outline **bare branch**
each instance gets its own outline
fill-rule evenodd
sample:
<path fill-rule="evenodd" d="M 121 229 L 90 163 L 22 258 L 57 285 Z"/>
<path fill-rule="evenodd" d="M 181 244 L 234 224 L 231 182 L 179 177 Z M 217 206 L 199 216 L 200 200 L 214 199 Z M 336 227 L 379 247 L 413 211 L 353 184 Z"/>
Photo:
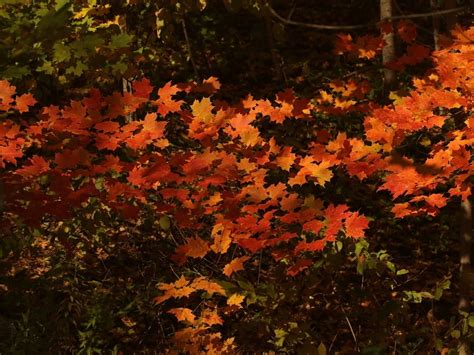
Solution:
<path fill-rule="evenodd" d="M 268 2 L 265 2 L 265 5 L 271 15 L 281 22 L 287 25 L 291 25 L 295 26 L 304 27 L 323 30 L 349 30 L 360 29 L 365 28 L 371 24 L 349 25 L 326 25 L 307 23 L 295 21 L 288 19 L 286 19 L 278 14 L 270 5 Z"/>
<path fill-rule="evenodd" d="M 463 6 L 461 7 L 460 7 L 444 10 L 435 11 L 423 13 L 414 14 L 410 14 L 394 16 L 384 19 L 391 21 L 391 20 L 404 19 L 418 18 L 427 17 L 434 17 L 455 13 L 459 13 L 469 9 L 469 6 Z"/>
<path fill-rule="evenodd" d="M 280 15 L 272 8 L 268 2 L 265 2 L 265 6 L 270 13 L 275 19 L 284 24 L 289 25 L 309 28 L 321 30 L 352 30 L 361 29 L 376 25 L 382 21 L 380 20 L 374 21 L 363 24 L 351 25 L 328 25 L 309 23 L 302 22 L 286 19 Z M 434 17 L 449 14 L 455 13 L 459 13 L 469 9 L 468 5 L 451 9 L 428 12 L 424 13 L 401 15 L 393 16 L 384 18 L 383 21 L 390 21 L 402 19 L 408 19 L 428 17 Z"/>

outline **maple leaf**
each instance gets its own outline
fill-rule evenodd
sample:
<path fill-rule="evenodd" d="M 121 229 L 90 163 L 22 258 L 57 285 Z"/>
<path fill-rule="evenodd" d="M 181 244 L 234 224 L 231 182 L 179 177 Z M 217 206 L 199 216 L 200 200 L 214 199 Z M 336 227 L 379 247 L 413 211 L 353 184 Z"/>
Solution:
<path fill-rule="evenodd" d="M 218 79 L 218 78 L 211 76 L 205 80 L 193 90 L 194 92 L 205 93 L 210 95 L 216 92 L 221 88 L 221 84 Z"/>
<path fill-rule="evenodd" d="M 222 254 L 226 253 L 230 246 L 232 239 L 230 238 L 231 230 L 224 227 L 223 223 L 217 223 L 213 228 L 211 234 L 214 240 L 214 244 L 210 247 L 213 252 Z"/>
<path fill-rule="evenodd" d="M 361 215 L 357 212 L 353 213 L 345 219 L 344 224 L 347 235 L 355 239 L 361 238 L 365 237 L 365 231 L 368 227 L 369 222 L 365 216 Z"/>
<path fill-rule="evenodd" d="M 229 277 L 235 272 L 236 272 L 240 271 L 244 269 L 244 263 L 250 259 L 250 257 L 248 256 L 244 256 L 233 259 L 233 260 L 224 266 L 223 273 L 228 277 Z"/>
<path fill-rule="evenodd" d="M 397 27 L 397 32 L 400 37 L 404 42 L 409 43 L 413 42 L 417 36 L 417 32 L 415 24 L 413 22 L 405 20 L 402 20 L 398 22 Z"/>
<path fill-rule="evenodd" d="M 154 102 L 158 107 L 158 113 L 164 116 L 171 112 L 177 112 L 181 110 L 181 105 L 184 101 L 180 100 L 176 101 L 171 97 L 182 90 L 175 85 L 172 85 L 170 81 L 163 86 L 163 87 L 158 90 L 159 99 Z"/>
<path fill-rule="evenodd" d="M 243 307 L 241 305 L 241 304 L 245 298 L 245 295 L 243 295 L 235 293 L 230 296 L 227 301 L 227 305 L 232 306 L 236 306 L 239 308 Z"/>
<path fill-rule="evenodd" d="M 91 155 L 88 151 L 81 147 L 74 149 L 66 149 L 59 153 L 55 153 L 55 160 L 54 160 L 57 165 L 58 169 L 68 169 L 78 167 L 76 166 L 80 164 L 85 166 L 89 166 L 91 161 Z"/>
<path fill-rule="evenodd" d="M 190 238 L 184 246 L 184 254 L 189 257 L 197 258 L 201 258 L 205 256 L 209 250 L 209 247 L 207 243 L 199 237 L 194 237 L 196 238 Z"/>
<path fill-rule="evenodd" d="M 134 81 L 132 84 L 133 91 L 135 96 L 148 99 L 150 94 L 153 90 L 153 88 L 150 84 L 150 80 L 146 78 L 143 78 L 139 81 Z"/>
<path fill-rule="evenodd" d="M 210 281 L 203 277 L 202 277 L 195 279 L 191 285 L 194 289 L 206 291 L 209 295 L 213 295 L 215 293 L 222 294 L 220 295 L 225 295 L 225 290 L 218 283 L 211 281 Z"/>
<path fill-rule="evenodd" d="M 0 109 L 3 110 L 7 110 L 12 102 L 14 101 L 13 99 L 13 95 L 14 95 L 16 91 L 16 87 L 11 85 L 8 81 L 4 80 L 0 80 Z"/>
<path fill-rule="evenodd" d="M 96 123 L 94 127 L 99 131 L 109 133 L 117 132 L 120 128 L 120 126 L 118 122 L 116 122 L 107 120 L 97 123 Z"/>
<path fill-rule="evenodd" d="M 16 108 L 17 108 L 19 112 L 23 113 L 28 111 L 30 106 L 34 106 L 37 102 L 33 96 L 34 95 L 27 93 L 29 94 L 25 94 L 16 97 Z"/>
<path fill-rule="evenodd" d="M 192 112 L 195 118 L 198 120 L 207 124 L 213 121 L 214 115 L 212 112 L 212 110 L 214 107 L 209 97 L 205 97 L 207 98 L 203 98 L 201 101 L 195 100 L 194 102 L 191 106 Z"/>
<path fill-rule="evenodd" d="M 354 51 L 356 47 L 350 34 L 338 34 L 337 37 L 334 52 L 335 54 L 340 55 L 347 53 L 349 53 Z"/>
<path fill-rule="evenodd" d="M 357 39 L 356 44 L 358 48 L 358 54 L 359 58 L 363 58 L 370 59 L 374 58 L 378 53 L 380 53 L 384 45 L 384 42 L 382 36 L 377 37 L 366 35 L 367 36 L 362 36 Z"/>
<path fill-rule="evenodd" d="M 411 215 L 413 212 L 414 211 L 410 208 L 410 204 L 407 202 L 403 203 L 398 203 L 394 205 L 394 206 L 391 210 L 394 215 L 398 218 L 402 218 L 406 216 Z"/>
<path fill-rule="evenodd" d="M 302 228 L 304 231 L 311 232 L 317 235 L 324 226 L 324 224 L 322 221 L 318 220 L 312 220 L 314 221 L 307 222 L 303 224 Z"/>
<path fill-rule="evenodd" d="M 186 308 L 174 308 L 167 311 L 167 313 L 173 314 L 177 319 L 178 321 L 183 322 L 187 322 L 191 324 L 195 324 L 195 316 L 190 309 Z"/>
<path fill-rule="evenodd" d="M 288 268 L 287 273 L 288 276 L 295 276 L 301 272 L 306 269 L 313 264 L 313 261 L 310 259 L 300 259 L 292 266 Z"/>
<path fill-rule="evenodd" d="M 206 324 L 209 326 L 215 325 L 219 325 L 223 324 L 223 322 L 222 318 L 218 315 L 217 310 L 213 310 L 205 309 L 202 313 L 200 319 L 201 322 Z"/>
<path fill-rule="evenodd" d="M 259 134 L 259 130 L 255 127 L 249 124 L 254 121 L 254 117 L 249 115 L 245 116 L 238 114 L 230 120 L 230 125 L 235 130 L 231 131 L 229 128 L 227 131 L 233 137 L 239 136 L 242 142 L 247 146 L 253 146 L 260 142 L 261 139 Z"/>
<path fill-rule="evenodd" d="M 295 161 L 296 157 L 296 155 L 292 153 L 292 147 L 285 147 L 278 157 L 275 159 L 277 165 L 284 170 L 289 171 L 291 167 Z"/>
<path fill-rule="evenodd" d="M 206 203 L 207 206 L 211 206 L 212 207 L 217 205 L 222 201 L 222 197 L 221 193 L 218 192 L 209 197 L 209 198 Z"/>
<path fill-rule="evenodd" d="M 326 182 L 330 181 L 333 175 L 332 171 L 328 168 L 332 166 L 332 162 L 324 161 L 319 164 L 309 164 L 305 166 L 303 170 L 305 174 L 309 175 L 307 176 L 315 177 L 318 183 L 322 186 L 324 186 Z"/>
<path fill-rule="evenodd" d="M 4 161 L 9 162 L 13 164 L 16 164 L 16 159 L 23 157 L 23 152 L 19 147 L 18 145 L 11 141 L 7 141 L 7 145 L 6 146 L 0 145 L 0 166 L 3 167 Z"/>
<path fill-rule="evenodd" d="M 322 251 L 326 245 L 326 241 L 324 240 L 315 240 L 317 241 L 306 242 L 302 241 L 297 244 L 294 251 L 296 255 L 297 254 L 303 252 L 311 252 Z"/>
<path fill-rule="evenodd" d="M 174 283 L 169 284 L 163 283 L 158 286 L 160 290 L 164 291 L 164 295 L 155 297 L 154 301 L 159 304 L 170 298 L 176 298 L 187 297 L 191 294 L 196 291 L 196 287 L 189 286 L 189 280 L 182 276 Z"/>
<path fill-rule="evenodd" d="M 43 157 L 36 155 L 29 159 L 30 165 L 24 167 L 17 170 L 16 169 L 16 173 L 24 177 L 25 178 L 30 177 L 37 176 L 49 170 L 49 164 Z"/>

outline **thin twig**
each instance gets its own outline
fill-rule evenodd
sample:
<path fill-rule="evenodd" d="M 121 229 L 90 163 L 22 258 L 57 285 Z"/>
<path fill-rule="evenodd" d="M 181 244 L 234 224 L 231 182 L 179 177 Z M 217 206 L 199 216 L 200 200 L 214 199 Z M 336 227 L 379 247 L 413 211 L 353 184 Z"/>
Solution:
<path fill-rule="evenodd" d="M 184 18 L 181 20 L 183 31 L 185 37 L 189 58 L 191 62 L 195 76 L 196 80 L 200 81 L 199 75 L 195 61 L 192 53 L 191 46 L 187 30 L 186 25 Z"/>
<path fill-rule="evenodd" d="M 329 353 L 331 353 L 332 348 L 337 337 L 339 333 L 339 331 L 337 331 L 335 336 L 333 338 L 329 347 L 328 352 Z"/>
<path fill-rule="evenodd" d="M 259 266 L 258 270 L 257 285 L 259 285 L 259 283 L 261 272 L 261 268 L 262 256 L 262 252 L 264 251 L 260 251 Z"/>
<path fill-rule="evenodd" d="M 461 6 L 463 7 L 459 7 L 451 9 L 435 11 L 423 13 L 404 15 L 393 16 L 389 18 L 383 19 L 385 20 L 389 20 L 389 21 L 393 20 L 404 19 L 421 18 L 426 17 L 431 17 L 440 16 L 448 14 L 462 12 L 470 8 L 467 6 Z"/>
<path fill-rule="evenodd" d="M 287 17 L 287 20 L 291 20 L 291 18 L 296 8 L 296 0 L 293 0 L 292 7 Z"/>
<path fill-rule="evenodd" d="M 291 25 L 311 28 L 325 30 L 350 30 L 359 29 L 367 27 L 367 24 L 355 25 L 340 25 L 342 26 L 334 25 L 327 25 L 307 23 L 286 19 L 281 16 L 270 6 L 268 2 L 266 2 L 265 5 L 272 16 L 276 18 L 279 21 L 287 25 Z"/>
<path fill-rule="evenodd" d="M 380 20 L 368 22 L 364 24 L 350 25 L 327 25 L 301 22 L 288 19 L 286 19 L 280 15 L 272 8 L 268 2 L 266 2 L 265 5 L 268 10 L 273 17 L 282 23 L 288 25 L 311 28 L 321 30 L 352 30 L 361 29 L 379 24 L 383 21 L 390 21 L 402 19 L 408 19 L 440 16 L 448 14 L 462 12 L 468 9 L 468 6 L 464 6 L 446 10 L 442 10 L 423 13 L 393 16 L 384 18 Z"/>
<path fill-rule="evenodd" d="M 358 342 L 357 338 L 354 332 L 353 328 L 349 319 L 343 307 L 341 305 L 341 308 L 343 312 L 347 323 L 350 329 L 352 335 L 355 342 L 356 350 L 359 351 Z"/>

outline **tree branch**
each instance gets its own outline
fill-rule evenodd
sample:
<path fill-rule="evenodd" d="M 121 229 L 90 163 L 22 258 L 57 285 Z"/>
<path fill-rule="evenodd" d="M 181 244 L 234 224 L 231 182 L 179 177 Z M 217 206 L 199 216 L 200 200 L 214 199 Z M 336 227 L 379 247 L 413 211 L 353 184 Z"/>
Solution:
<path fill-rule="evenodd" d="M 302 22 L 286 19 L 280 15 L 272 8 L 268 2 L 264 2 L 265 6 L 269 12 L 275 19 L 284 24 L 289 25 L 309 28 L 321 30 L 353 30 L 366 28 L 377 24 L 381 22 L 381 20 L 374 21 L 363 24 L 351 25 L 328 25 L 309 23 Z M 402 19 L 409 19 L 427 17 L 432 17 L 445 15 L 448 14 L 462 12 L 470 8 L 468 6 L 464 6 L 451 9 L 435 11 L 423 13 L 403 15 L 393 16 L 384 18 L 383 21 L 390 21 Z"/>
<path fill-rule="evenodd" d="M 360 29 L 365 28 L 371 24 L 349 25 L 327 25 L 308 23 L 300 22 L 287 19 L 281 16 L 272 8 L 268 2 L 265 2 L 265 6 L 272 16 L 282 23 L 288 25 L 324 30 L 349 30 Z"/>
<path fill-rule="evenodd" d="M 385 20 L 392 21 L 390 20 L 405 19 L 417 18 L 428 17 L 435 17 L 444 15 L 449 14 L 462 12 L 469 9 L 469 6 L 461 6 L 463 7 L 459 7 L 445 10 L 441 10 L 423 13 L 413 14 L 403 15 L 393 16 L 389 18 L 383 19 Z"/>

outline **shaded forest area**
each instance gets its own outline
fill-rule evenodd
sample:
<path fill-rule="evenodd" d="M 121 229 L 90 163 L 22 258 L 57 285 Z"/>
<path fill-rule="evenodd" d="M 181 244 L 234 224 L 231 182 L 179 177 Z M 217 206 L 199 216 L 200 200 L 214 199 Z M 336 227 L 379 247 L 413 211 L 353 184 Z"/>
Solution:
<path fill-rule="evenodd" d="M 471 269 L 474 118 L 474 34 L 472 4 L 466 1 L 439 0 L 285 1 L 242 0 L 118 1 L 80 0 L 34 1 L 4 0 L 0 10 L 0 354 L 180 353 L 397 354 L 472 354 L 474 341 L 473 274 Z"/>

